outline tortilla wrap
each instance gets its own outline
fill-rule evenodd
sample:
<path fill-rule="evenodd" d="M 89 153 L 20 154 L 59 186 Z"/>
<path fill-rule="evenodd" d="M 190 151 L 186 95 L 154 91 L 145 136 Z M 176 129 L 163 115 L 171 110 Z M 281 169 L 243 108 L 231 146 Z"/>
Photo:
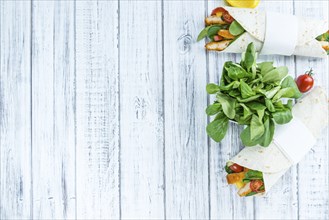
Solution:
<path fill-rule="evenodd" d="M 271 38 L 271 41 L 277 41 L 278 46 L 281 40 L 282 47 L 276 46 L 276 49 L 281 49 L 284 51 L 286 43 L 292 43 L 294 49 L 290 55 L 295 55 L 325 58 L 327 57 L 327 53 L 322 47 L 320 43 L 314 38 L 328 31 L 328 21 L 308 19 L 297 17 L 298 28 L 296 28 L 297 32 L 297 40 L 294 44 L 290 38 L 293 33 L 287 33 L 287 30 L 293 29 L 286 25 L 293 25 L 288 21 L 284 24 L 278 15 L 276 24 L 274 19 L 268 28 L 266 24 L 267 13 L 256 9 L 237 8 L 229 7 L 224 7 L 229 13 L 246 31 L 233 42 L 225 49 L 221 52 L 237 53 L 241 53 L 245 51 L 249 43 L 253 42 L 257 51 L 261 53 L 266 38 Z M 266 36 L 266 28 L 276 29 L 276 35 L 272 35 Z M 274 50 L 273 53 L 266 53 L 269 54 L 288 55 Z M 286 16 L 296 17 L 292 15 L 288 15 Z"/>
<path fill-rule="evenodd" d="M 277 137 L 274 136 L 273 141 L 268 147 L 255 146 L 253 147 L 246 147 L 230 160 L 230 162 L 236 163 L 242 166 L 254 170 L 262 171 L 266 190 L 264 194 L 270 190 L 270 189 L 289 168 L 297 162 L 294 157 L 294 154 L 287 155 L 283 148 L 291 147 L 293 153 L 298 151 L 301 155 L 305 156 L 307 153 L 313 146 L 280 146 L 276 141 Z M 315 88 L 308 94 L 294 105 L 292 112 L 293 112 L 294 119 L 300 121 L 308 129 L 309 135 L 318 139 L 324 129 L 328 126 L 328 99 L 325 92 L 321 87 Z M 303 141 L 307 142 L 304 135 L 296 134 L 295 129 L 288 128 L 284 126 L 276 126 L 276 130 L 275 133 L 282 133 L 287 134 L 286 143 L 294 143 L 294 141 Z M 297 160 L 301 160 L 300 156 Z"/>

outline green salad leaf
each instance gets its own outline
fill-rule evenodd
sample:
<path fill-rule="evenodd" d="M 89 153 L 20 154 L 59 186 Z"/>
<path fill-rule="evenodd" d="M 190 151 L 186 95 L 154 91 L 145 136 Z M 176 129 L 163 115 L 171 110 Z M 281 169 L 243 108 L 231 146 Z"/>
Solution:
<path fill-rule="evenodd" d="M 241 132 L 240 137 L 243 144 L 244 145 L 248 147 L 249 146 L 254 146 L 261 143 L 262 141 L 261 142 L 261 137 L 257 139 L 252 140 L 251 135 L 251 130 L 250 125 L 248 126 Z"/>
<path fill-rule="evenodd" d="M 229 31 L 232 35 L 237 36 L 241 34 L 245 31 L 243 27 L 235 20 L 231 23 L 231 24 L 229 28 Z"/>
<path fill-rule="evenodd" d="M 207 37 L 208 33 L 208 31 L 211 26 L 208 26 L 202 30 L 199 34 L 197 38 L 197 41 L 199 41 L 206 37 Z"/>
<path fill-rule="evenodd" d="M 217 34 L 219 30 L 224 29 L 225 29 L 229 26 L 228 25 L 224 25 L 214 24 L 216 25 L 211 25 L 204 28 L 199 34 L 197 38 L 197 41 L 199 41 L 205 38 L 206 37 L 208 37 L 212 39 L 213 40 L 214 35 L 216 35 Z"/>
<path fill-rule="evenodd" d="M 329 33 L 328 32 L 324 32 L 326 33 L 320 35 L 317 37 L 315 38 L 319 41 L 328 41 L 329 43 Z"/>
<path fill-rule="evenodd" d="M 267 99 L 272 99 L 275 94 L 281 89 L 281 86 L 277 86 L 273 88 L 267 91 L 266 90 L 264 94 Z"/>
<path fill-rule="evenodd" d="M 250 182 L 252 180 L 263 180 L 263 173 L 259 171 L 255 170 L 248 170 L 250 171 L 246 172 L 245 177 L 244 176 L 243 182 Z"/>
<path fill-rule="evenodd" d="M 224 116 L 223 112 L 219 112 L 219 117 L 216 117 L 212 122 L 208 124 L 206 129 L 209 136 L 214 140 L 218 142 L 222 140 L 226 134 L 228 127 L 228 118 Z"/>
<path fill-rule="evenodd" d="M 253 191 L 249 193 L 245 196 L 247 197 L 252 196 L 257 194 L 259 192 L 255 192 Z"/>
<path fill-rule="evenodd" d="M 211 26 L 209 26 L 209 28 L 207 32 L 207 36 L 211 38 L 215 35 L 217 35 L 218 31 L 222 29 L 221 26 L 213 25 Z"/>
<path fill-rule="evenodd" d="M 209 105 L 206 109 L 206 114 L 210 116 L 213 115 L 214 115 L 220 112 L 221 108 L 221 104 L 219 103 L 215 103 L 211 105 Z"/>
<path fill-rule="evenodd" d="M 219 90 L 220 92 L 220 87 L 217 85 L 213 83 L 211 83 L 207 85 L 206 88 L 208 94 L 214 94 L 218 92 Z"/>
<path fill-rule="evenodd" d="M 268 72 L 276 68 L 273 66 L 273 62 L 263 62 L 258 64 L 258 68 L 259 68 L 262 75 L 263 75 Z"/>
<path fill-rule="evenodd" d="M 234 119 L 235 115 L 235 103 L 236 103 L 235 99 L 231 98 L 231 97 L 221 93 L 218 93 L 216 97 L 217 97 L 217 100 L 222 106 L 223 111 L 226 116 L 230 119 Z"/>
<path fill-rule="evenodd" d="M 227 163 L 225 166 L 225 171 L 229 174 L 234 173 L 229 167 Z"/>
<path fill-rule="evenodd" d="M 251 146 L 260 145 L 266 147 L 272 142 L 275 130 L 275 124 L 284 124 L 289 123 L 292 119 L 292 99 L 302 97 L 293 78 L 288 75 L 288 67 L 275 67 L 272 62 L 256 63 L 257 55 L 253 43 L 250 43 L 242 56 L 240 64 L 229 61 L 224 64 L 222 74 L 219 85 L 212 83 L 208 84 L 206 88 L 208 93 L 216 95 L 216 101 L 207 107 L 205 114 L 216 117 L 207 125 L 207 132 L 210 137 L 219 143 L 225 137 L 229 124 L 229 120 L 237 122 L 240 125 L 246 126 L 240 135 L 242 143 L 246 146 Z"/>
<path fill-rule="evenodd" d="M 227 72 L 227 76 L 231 79 L 229 80 L 237 80 L 248 77 L 250 74 L 244 69 L 239 65 L 229 61 L 225 63 L 224 68 L 225 68 Z"/>
<path fill-rule="evenodd" d="M 267 98 L 265 98 L 265 104 L 267 108 L 270 112 L 275 112 L 276 110 L 271 100 Z"/>
<path fill-rule="evenodd" d="M 247 48 L 245 52 L 243 53 L 242 54 L 242 59 L 240 64 L 242 68 L 244 68 L 246 71 L 251 72 L 253 77 L 251 78 L 254 78 L 254 75 L 256 71 L 256 62 L 257 56 L 254 45 L 253 43 L 250 43 Z"/>
<path fill-rule="evenodd" d="M 260 145 L 265 146 L 269 146 L 272 141 L 274 133 L 275 127 L 275 125 L 272 119 L 267 118 L 264 123 L 264 127 L 265 129 L 262 139 L 262 143 L 261 141 Z"/>
<path fill-rule="evenodd" d="M 285 109 L 281 111 L 277 111 L 273 113 L 272 114 L 274 121 L 278 124 L 285 124 L 291 121 L 293 117 L 292 114 L 291 110 L 289 109 Z"/>
<path fill-rule="evenodd" d="M 263 122 L 259 119 L 259 117 L 254 114 L 253 115 L 250 124 L 250 137 L 251 141 L 254 141 L 260 138 L 263 134 L 265 130 Z"/>
<path fill-rule="evenodd" d="M 261 72 L 262 74 L 262 82 L 267 83 L 273 83 L 281 81 L 283 78 L 287 76 L 288 72 L 288 68 L 286 67 L 280 67 L 273 69 L 267 72 Z"/>
<path fill-rule="evenodd" d="M 290 97 L 287 98 L 299 98 L 303 95 L 302 94 L 299 90 L 294 80 L 291 76 L 289 76 L 287 77 L 282 81 L 281 86 L 283 88 L 292 88 L 294 91 L 294 96 Z"/>
<path fill-rule="evenodd" d="M 240 82 L 240 89 L 242 98 L 249 98 L 256 95 L 256 94 L 248 84 L 246 83 L 241 79 Z"/>

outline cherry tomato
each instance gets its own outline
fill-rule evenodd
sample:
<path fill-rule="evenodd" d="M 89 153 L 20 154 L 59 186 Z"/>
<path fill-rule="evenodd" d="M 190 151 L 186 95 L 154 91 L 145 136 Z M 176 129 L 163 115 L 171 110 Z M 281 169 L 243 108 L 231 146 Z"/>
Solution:
<path fill-rule="evenodd" d="M 234 173 L 238 173 L 242 172 L 244 168 L 241 166 L 235 163 L 229 167 Z"/>
<path fill-rule="evenodd" d="M 312 68 L 311 70 L 306 72 L 305 74 L 301 75 L 297 78 L 296 83 L 300 91 L 300 92 L 304 93 L 308 91 L 313 87 L 314 81 L 313 77 L 312 76 Z"/>
<path fill-rule="evenodd" d="M 219 12 L 223 12 L 221 13 L 227 12 L 224 8 L 220 7 L 215 8 L 212 12 L 211 15 L 212 16 L 213 16 L 217 14 Z"/>
<path fill-rule="evenodd" d="M 259 188 L 264 184 L 262 180 L 252 180 L 250 183 L 250 187 L 253 192 L 258 192 Z"/>
<path fill-rule="evenodd" d="M 234 19 L 228 12 L 224 12 L 222 16 L 222 19 L 226 22 L 230 24 L 234 21 Z"/>

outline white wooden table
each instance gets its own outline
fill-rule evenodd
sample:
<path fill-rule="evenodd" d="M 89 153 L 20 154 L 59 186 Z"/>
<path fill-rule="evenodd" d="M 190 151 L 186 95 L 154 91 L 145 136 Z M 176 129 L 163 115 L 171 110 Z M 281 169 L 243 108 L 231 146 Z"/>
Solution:
<path fill-rule="evenodd" d="M 1 162 L 0 219 L 61 219 L 65 218 L 92 219 L 262 219 L 329 219 L 328 174 L 328 129 L 322 136 L 315 147 L 299 165 L 292 167 L 273 189 L 266 198 L 238 198 L 235 187 L 229 187 L 225 181 L 224 163 L 242 147 L 238 137 L 241 127 L 232 126 L 223 142 L 219 144 L 212 141 L 206 136 L 205 127 L 208 121 L 204 109 L 210 101 L 205 91 L 206 82 L 218 82 L 223 63 L 228 60 L 240 60 L 240 55 L 207 53 L 203 50 L 203 43 L 196 43 L 195 39 L 202 28 L 204 18 L 214 8 L 224 2 L 216 0 L 111 1 L 0 1 L 0 156 Z M 277 1 L 262 0 L 260 7 L 264 9 L 305 16 L 328 19 L 328 1 Z M 287 65 L 292 75 L 301 74 L 311 66 L 315 71 L 316 84 L 324 86 L 328 91 L 328 60 L 297 57 L 267 56 L 262 60 L 275 60 L 276 65 Z"/>

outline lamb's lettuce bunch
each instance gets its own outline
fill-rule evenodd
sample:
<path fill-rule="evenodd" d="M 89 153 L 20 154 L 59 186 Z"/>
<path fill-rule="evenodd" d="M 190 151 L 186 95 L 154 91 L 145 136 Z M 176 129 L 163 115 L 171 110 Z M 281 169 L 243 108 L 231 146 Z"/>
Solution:
<path fill-rule="evenodd" d="M 268 62 L 256 63 L 257 55 L 253 43 L 249 43 L 246 51 L 242 55 L 242 59 L 240 64 L 229 61 L 224 64 L 221 79 L 219 85 L 211 83 L 207 85 L 207 92 L 210 94 L 215 94 L 216 98 L 215 102 L 207 107 L 206 112 L 208 116 L 215 116 L 213 120 L 207 125 L 207 132 L 210 137 L 217 142 L 220 142 L 224 137 L 227 131 L 229 124 L 229 119 L 238 123 L 246 126 L 240 135 L 242 142 L 245 146 L 251 146 L 260 145 L 265 147 L 269 145 L 272 141 L 275 129 L 275 123 L 280 124 L 286 124 L 292 120 L 292 98 L 299 98 L 301 95 L 293 78 L 288 76 L 288 68 L 284 66 L 280 67 L 274 67 L 272 62 Z M 281 100 L 285 97 L 285 101 Z"/>

